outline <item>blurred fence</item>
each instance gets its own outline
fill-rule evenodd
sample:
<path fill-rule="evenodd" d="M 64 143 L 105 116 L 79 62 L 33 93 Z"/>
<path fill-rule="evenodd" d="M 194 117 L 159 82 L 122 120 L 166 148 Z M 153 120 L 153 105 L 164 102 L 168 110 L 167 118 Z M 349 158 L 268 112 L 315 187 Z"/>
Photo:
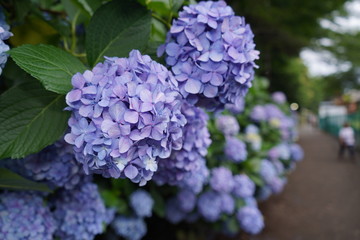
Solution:
<path fill-rule="evenodd" d="M 342 126 L 344 122 L 348 122 L 355 131 L 356 139 L 356 144 L 359 148 L 360 144 L 360 112 L 356 112 L 356 113 L 344 115 L 339 115 L 327 116 L 319 118 L 319 127 L 323 130 L 337 137 L 340 129 Z"/>

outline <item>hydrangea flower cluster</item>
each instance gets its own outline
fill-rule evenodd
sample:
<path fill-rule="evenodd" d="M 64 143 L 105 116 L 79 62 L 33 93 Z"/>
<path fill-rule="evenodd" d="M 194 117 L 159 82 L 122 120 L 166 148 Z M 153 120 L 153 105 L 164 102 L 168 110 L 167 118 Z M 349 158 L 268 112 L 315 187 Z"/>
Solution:
<path fill-rule="evenodd" d="M 111 225 L 112 227 L 119 236 L 123 237 L 128 240 L 140 240 L 145 235 L 147 231 L 147 227 L 143 219 L 141 218 L 133 217 L 117 216 Z"/>
<path fill-rule="evenodd" d="M 220 194 L 210 190 L 201 194 L 198 199 L 197 205 L 200 215 L 205 219 L 210 222 L 214 222 L 218 220 L 222 211 L 222 201 L 221 196 Z"/>
<path fill-rule="evenodd" d="M 179 85 L 181 93 L 190 101 L 206 107 L 210 109 L 223 108 L 225 104 L 234 104 L 241 108 L 241 102 L 251 84 L 254 74 L 255 60 L 258 59 L 259 51 L 255 50 L 255 45 L 253 41 L 254 36 L 249 25 L 246 24 L 244 18 L 235 16 L 233 10 L 223 1 L 214 2 L 208 1 L 184 7 L 183 11 L 179 12 L 179 18 L 174 20 L 167 38 L 166 44 L 160 47 L 158 51 L 158 55 L 162 55 L 165 51 L 166 62 L 171 68 Z"/>
<path fill-rule="evenodd" d="M 259 133 L 259 128 L 252 124 L 249 124 L 245 129 L 245 138 L 246 142 L 250 143 L 251 149 L 254 151 L 258 151 L 261 149 L 262 143 L 262 139 Z"/>
<path fill-rule="evenodd" d="M 103 230 L 103 224 L 110 222 L 109 213 L 105 207 L 100 195 L 96 184 L 90 182 L 84 183 L 71 190 L 61 189 L 54 198 L 53 203 L 54 213 L 53 213 L 58 226 L 55 235 L 61 239 L 78 240 L 89 239 L 93 239 L 95 235 L 100 234 Z"/>
<path fill-rule="evenodd" d="M 75 159 L 72 146 L 61 140 L 52 145 L 47 147 L 37 154 L 33 154 L 27 157 L 23 160 L 24 167 L 26 171 L 27 176 L 34 180 L 39 181 L 44 181 L 52 186 L 63 187 L 67 189 L 71 189 L 81 182 L 85 179 L 90 177 L 85 175 L 84 171 L 80 165 Z"/>
<path fill-rule="evenodd" d="M 263 217 L 261 213 L 258 208 L 247 206 L 245 206 L 238 210 L 237 214 L 236 215 L 240 225 L 242 229 L 248 233 L 253 234 L 258 234 L 264 227 L 264 222 Z"/>
<path fill-rule="evenodd" d="M 213 190 L 218 192 L 225 193 L 231 193 L 233 189 L 235 184 L 232 173 L 228 168 L 224 167 L 220 167 L 212 169 L 210 181 L 210 185 Z"/>
<path fill-rule="evenodd" d="M 147 191 L 143 190 L 137 190 L 131 194 L 130 197 L 130 205 L 138 217 L 151 217 L 154 203 L 154 201 L 151 196 Z"/>
<path fill-rule="evenodd" d="M 226 136 L 233 136 L 238 134 L 240 129 L 240 127 L 237 120 L 234 116 L 230 115 L 221 115 L 216 118 L 216 125 L 217 129 L 221 132 Z"/>
<path fill-rule="evenodd" d="M 241 198 L 249 198 L 253 196 L 255 192 L 255 183 L 245 174 L 239 174 L 234 176 L 234 183 L 235 181 L 233 192 L 234 196 Z"/>
<path fill-rule="evenodd" d="M 191 172 L 187 172 L 184 177 L 178 184 L 179 187 L 183 189 L 187 189 L 193 191 L 194 193 L 198 193 L 202 191 L 203 187 L 207 182 L 210 174 L 209 169 L 207 168 L 205 159 L 201 159 L 203 160 L 197 162 L 198 164 L 196 170 Z"/>
<path fill-rule="evenodd" d="M 280 193 L 283 189 L 286 183 L 286 178 L 279 176 L 284 173 L 278 171 L 284 171 L 281 169 L 275 167 L 277 166 L 268 160 L 264 160 L 261 162 L 260 171 L 260 175 L 262 178 L 265 184 L 266 185 L 262 187 L 264 188 L 268 188 L 270 189 L 265 189 L 265 193 L 259 194 L 264 196 L 259 197 L 264 200 L 269 196 L 271 195 L 267 193 L 267 190 L 271 190 L 271 193 Z"/>
<path fill-rule="evenodd" d="M 196 172 L 199 168 L 207 153 L 207 149 L 211 143 L 210 135 L 207 128 L 208 116 L 203 110 L 197 107 L 184 103 L 181 109 L 182 114 L 186 117 L 187 122 L 183 129 L 183 145 L 181 150 L 174 150 L 169 158 L 163 159 L 159 159 L 158 164 L 159 168 L 154 176 L 154 180 L 161 185 L 166 183 L 171 185 L 175 185 L 179 184 L 187 173 Z"/>
<path fill-rule="evenodd" d="M 225 154 L 231 161 L 236 162 L 241 162 L 246 160 L 247 156 L 247 151 L 245 143 L 243 142 L 239 139 L 235 137 L 227 137 L 226 140 L 224 150 Z"/>
<path fill-rule="evenodd" d="M 287 100 L 285 94 L 282 92 L 278 91 L 273 93 L 272 93 L 271 97 L 274 102 L 278 104 L 285 104 Z"/>
<path fill-rule="evenodd" d="M 0 6 L 0 76 L 4 67 L 7 61 L 8 55 L 6 52 L 11 49 L 9 47 L 4 41 L 8 39 L 14 35 L 8 30 L 10 30 L 10 26 L 6 23 L 5 18 L 5 16 L 3 12 L 3 10 Z"/>
<path fill-rule="evenodd" d="M 300 145 L 296 144 L 291 144 L 290 147 L 290 151 L 292 160 L 297 161 L 295 162 L 301 161 L 304 157 L 304 152 Z"/>
<path fill-rule="evenodd" d="M 78 73 L 72 77 L 73 90 L 67 94 L 66 101 L 72 113 L 69 123 L 71 132 L 65 136 L 65 140 L 74 146 L 76 158 L 83 166 L 85 171 L 99 173 L 106 177 L 126 177 L 143 185 L 152 178 L 153 174 L 157 169 L 157 158 L 168 158 L 173 150 L 180 150 L 182 146 L 182 128 L 186 124 L 186 120 L 180 109 L 182 102 L 182 95 L 178 92 L 177 83 L 171 73 L 163 66 L 153 61 L 146 55 L 142 56 L 139 51 L 135 50 L 130 52 L 129 58 L 107 58 L 105 62 L 97 64 L 92 71 L 86 71 L 82 74 Z"/>
<path fill-rule="evenodd" d="M 0 194 L 0 239 L 28 240 L 37 239 L 52 240 L 56 225 L 55 221 L 48 207 L 44 205 L 42 196 L 34 192 L 18 191 L 16 192 L 4 192 Z"/>

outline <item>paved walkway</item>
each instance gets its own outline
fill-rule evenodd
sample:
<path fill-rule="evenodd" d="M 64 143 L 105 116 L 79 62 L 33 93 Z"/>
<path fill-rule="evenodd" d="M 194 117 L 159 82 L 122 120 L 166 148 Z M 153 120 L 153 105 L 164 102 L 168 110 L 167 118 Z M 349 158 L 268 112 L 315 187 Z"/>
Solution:
<path fill-rule="evenodd" d="M 302 128 L 300 135 L 300 143 L 304 149 L 306 155 L 304 161 L 298 164 L 297 168 L 289 177 L 288 183 L 284 191 L 280 195 L 274 196 L 260 206 L 265 217 L 266 224 L 266 228 L 260 235 L 251 237 L 244 237 L 244 240 L 360 240 L 360 154 L 358 153 L 357 162 L 354 162 L 349 159 L 345 159 L 340 162 L 337 158 L 337 152 L 338 148 L 336 139 L 315 129 L 307 128 Z"/>

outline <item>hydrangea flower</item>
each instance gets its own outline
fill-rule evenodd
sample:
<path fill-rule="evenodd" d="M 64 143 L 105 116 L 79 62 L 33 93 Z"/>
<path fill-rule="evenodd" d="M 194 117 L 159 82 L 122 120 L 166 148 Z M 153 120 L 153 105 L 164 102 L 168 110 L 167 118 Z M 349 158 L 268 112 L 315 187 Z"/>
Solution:
<path fill-rule="evenodd" d="M 186 175 L 186 173 L 196 172 L 207 153 L 207 149 L 211 143 L 210 135 L 207 126 L 208 116 L 203 110 L 197 107 L 184 103 L 181 109 L 181 111 L 186 118 L 187 122 L 183 129 L 183 147 L 179 150 L 173 150 L 171 156 L 165 159 L 159 159 L 158 164 L 159 168 L 154 176 L 154 180 L 160 185 L 164 184 L 177 185 Z"/>
<path fill-rule="evenodd" d="M 261 201 L 264 201 L 268 199 L 271 195 L 273 193 L 271 188 L 269 187 L 271 186 L 266 185 L 264 186 L 262 186 L 259 190 L 257 195 L 257 199 Z"/>
<path fill-rule="evenodd" d="M 151 217 L 154 203 L 154 201 L 150 194 L 147 191 L 143 190 L 137 190 L 131 194 L 130 197 L 130 204 L 132 208 L 138 217 Z"/>
<path fill-rule="evenodd" d="M 198 161 L 198 166 L 196 170 L 195 171 L 186 173 L 183 179 L 183 180 L 178 183 L 178 186 L 183 189 L 187 189 L 192 191 L 195 193 L 199 193 L 202 191 L 203 187 L 208 181 L 209 175 L 210 175 L 209 170 L 206 165 L 205 159 L 201 160 L 203 161 Z"/>
<path fill-rule="evenodd" d="M 292 160 L 297 161 L 295 162 L 301 161 L 304 157 L 304 152 L 300 145 L 296 144 L 291 144 L 290 147 L 291 156 Z"/>
<path fill-rule="evenodd" d="M 257 208 L 258 206 L 256 199 L 253 197 L 248 197 L 244 199 L 244 200 L 246 204 L 246 206 L 254 207 Z"/>
<path fill-rule="evenodd" d="M 267 120 L 267 113 L 265 107 L 261 105 L 257 105 L 251 110 L 250 115 L 250 119 L 256 122 L 258 122 Z"/>
<path fill-rule="evenodd" d="M 239 198 L 245 198 L 253 196 L 255 191 L 255 183 L 245 174 L 239 174 L 234 176 L 234 185 L 233 192 L 234 196 L 238 197 Z"/>
<path fill-rule="evenodd" d="M 159 56 L 165 52 L 166 62 L 171 68 L 179 85 L 182 94 L 190 101 L 196 103 L 201 106 L 205 106 L 210 109 L 223 108 L 225 104 L 232 104 L 239 105 L 239 98 L 243 98 L 251 84 L 254 74 L 255 60 L 259 58 L 259 51 L 255 50 L 255 45 L 253 41 L 254 36 L 249 26 L 242 17 L 234 16 L 233 10 L 223 1 L 214 2 L 208 1 L 184 7 L 183 11 L 179 12 L 179 18 L 174 20 L 165 44 L 158 49 Z"/>
<path fill-rule="evenodd" d="M 115 230 L 116 234 L 126 239 L 127 240 L 139 240 L 146 235 L 147 229 L 146 224 L 142 218 L 120 216 L 117 216 L 111 225 L 114 230 Z"/>
<path fill-rule="evenodd" d="M 229 194 L 225 193 L 221 194 L 220 193 L 221 203 L 222 208 L 221 209 L 223 213 L 230 215 L 233 213 L 234 213 L 235 207 L 235 201 L 233 197 Z"/>
<path fill-rule="evenodd" d="M 261 213 L 258 208 L 247 206 L 245 206 L 238 210 L 236 216 L 241 228 L 246 232 L 250 234 L 258 234 L 264 227 L 264 222 L 263 217 Z"/>
<path fill-rule="evenodd" d="M 228 115 L 221 115 L 216 118 L 216 126 L 224 135 L 231 136 L 236 135 L 239 133 L 240 127 L 237 120 L 234 116 Z"/>
<path fill-rule="evenodd" d="M 43 198 L 38 194 L 34 192 L 20 191 L 14 192 L 4 192 L 0 194 L 0 239 L 29 240 L 35 239 L 52 240 L 56 225 L 55 221 L 52 216 L 48 207 L 44 205 Z"/>
<path fill-rule="evenodd" d="M 65 136 L 65 140 L 74 146 L 76 158 L 83 166 L 85 171 L 99 173 L 106 177 L 126 177 L 137 183 L 143 185 L 152 178 L 153 173 L 157 170 L 157 158 L 168 158 L 173 150 L 180 150 L 182 146 L 182 129 L 186 122 L 180 108 L 183 101 L 177 87 L 177 82 L 169 71 L 163 66 L 154 61 L 147 55 L 142 56 L 139 51 L 135 50 L 130 52 L 129 58 L 106 58 L 105 62 L 97 64 L 92 71 L 86 71 L 82 74 L 78 73 L 73 76 L 72 81 L 73 89 L 66 95 L 66 101 L 69 106 L 68 109 L 72 111 L 72 115 L 68 122 L 71 129 L 70 133 Z"/>
<path fill-rule="evenodd" d="M 71 190 L 62 189 L 55 197 L 53 201 L 54 213 L 53 213 L 58 225 L 55 235 L 61 239 L 78 240 L 89 239 L 93 239 L 95 236 L 103 231 L 103 224 L 109 221 L 109 213 L 106 209 L 98 191 L 97 185 L 89 182 L 88 183 L 84 183 Z"/>
<path fill-rule="evenodd" d="M 179 208 L 183 211 L 187 213 L 191 212 L 194 208 L 195 207 L 197 198 L 194 192 L 186 189 L 185 190 L 181 190 L 177 195 L 176 200 L 177 198 Z"/>
<path fill-rule="evenodd" d="M 287 100 L 285 94 L 282 92 L 279 91 L 272 93 L 271 97 L 274 102 L 278 104 L 282 104 L 286 103 Z"/>
<path fill-rule="evenodd" d="M 271 189 L 273 193 L 277 194 L 283 191 L 285 184 L 287 183 L 286 178 L 274 177 L 276 178 L 273 178 L 269 184 L 269 186 Z"/>
<path fill-rule="evenodd" d="M 245 138 L 246 142 L 250 143 L 251 149 L 255 151 L 259 151 L 261 148 L 262 144 L 262 140 L 260 135 L 259 134 L 259 130 L 255 125 L 251 124 L 245 128 Z"/>
<path fill-rule="evenodd" d="M 243 112 L 245 108 L 245 99 L 243 98 L 238 98 L 237 101 L 237 103 L 233 104 L 225 104 L 225 109 L 229 110 L 232 114 L 239 114 Z"/>
<path fill-rule="evenodd" d="M 213 168 L 212 171 L 210 181 L 210 185 L 212 189 L 218 192 L 226 193 L 230 193 L 233 189 L 235 184 L 232 173 L 228 168 L 224 167 L 220 167 L 216 168 Z"/>
<path fill-rule="evenodd" d="M 208 191 L 203 193 L 199 196 L 197 204 L 198 210 L 198 211 L 202 217 L 206 220 L 210 222 L 214 222 L 218 220 L 223 209 L 221 196 L 217 193 L 213 191 Z"/>
<path fill-rule="evenodd" d="M 273 164 L 268 160 L 264 160 L 261 162 L 260 169 L 259 173 L 262 178 L 265 182 L 266 183 L 270 183 L 273 179 L 277 177 L 277 173 L 275 168 Z"/>
<path fill-rule="evenodd" d="M 180 222 L 186 218 L 187 214 L 187 213 L 180 209 L 178 199 L 174 198 L 173 198 L 168 201 L 167 201 L 165 209 L 165 215 L 167 220 L 174 224 L 176 224 Z"/>
<path fill-rule="evenodd" d="M 9 47 L 4 41 L 8 39 L 14 35 L 8 30 L 10 30 L 10 26 L 6 23 L 5 18 L 5 16 L 3 12 L 3 10 L 0 6 L 0 76 L 2 72 L 2 71 L 5 66 L 5 64 L 7 61 L 8 55 L 6 52 L 11 49 Z"/>
<path fill-rule="evenodd" d="M 290 146 L 286 143 L 282 143 L 270 149 L 268 153 L 269 159 L 273 160 L 277 159 L 281 159 L 286 160 L 290 159 L 291 155 L 291 151 Z"/>
<path fill-rule="evenodd" d="M 84 171 L 80 165 L 75 159 L 72 146 L 63 141 L 59 141 L 54 144 L 47 147 L 37 154 L 33 154 L 25 158 L 23 161 L 24 166 L 27 171 L 27 176 L 34 180 L 39 181 L 44 181 L 52 186 L 63 187 L 67 189 L 71 189 L 75 187 L 78 183 L 89 177 L 85 175 Z"/>
<path fill-rule="evenodd" d="M 241 162 L 246 160 L 247 156 L 247 152 L 245 143 L 235 137 L 227 137 L 226 140 L 224 150 L 225 154 L 231 161 L 236 162 Z"/>

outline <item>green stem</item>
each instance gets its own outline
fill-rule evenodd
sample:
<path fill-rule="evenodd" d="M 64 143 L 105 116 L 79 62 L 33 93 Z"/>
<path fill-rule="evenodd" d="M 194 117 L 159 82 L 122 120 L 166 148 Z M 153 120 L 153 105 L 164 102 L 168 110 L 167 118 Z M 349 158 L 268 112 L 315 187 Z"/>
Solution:
<path fill-rule="evenodd" d="M 171 28 L 171 24 L 166 21 L 159 16 L 153 13 L 152 14 L 153 17 L 161 22 L 169 29 Z"/>
<path fill-rule="evenodd" d="M 80 14 L 80 11 L 78 11 L 74 17 L 73 21 L 71 23 L 71 52 L 74 53 L 75 53 L 76 49 L 76 41 L 77 43 L 76 34 L 76 26 L 77 20 Z"/>

